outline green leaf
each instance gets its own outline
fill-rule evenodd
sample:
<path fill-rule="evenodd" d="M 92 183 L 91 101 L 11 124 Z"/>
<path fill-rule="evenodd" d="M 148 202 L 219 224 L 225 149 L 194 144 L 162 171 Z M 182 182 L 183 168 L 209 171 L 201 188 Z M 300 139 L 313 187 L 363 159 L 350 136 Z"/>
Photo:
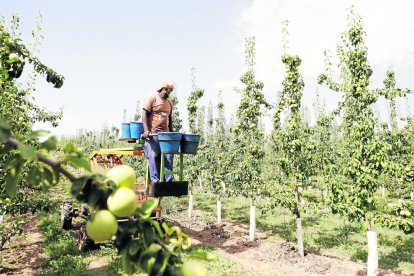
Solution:
<path fill-rule="evenodd" d="M 151 215 L 153 211 L 157 206 L 158 204 L 158 200 L 149 199 L 145 201 L 144 201 L 141 207 L 136 209 L 136 214 L 142 218 L 143 219 L 148 219 Z"/>
<path fill-rule="evenodd" d="M 135 268 L 134 265 L 129 258 L 128 254 L 126 252 L 122 254 L 121 262 L 122 260 L 122 265 L 124 272 L 128 274 L 129 275 L 133 274 L 135 272 Z"/>
<path fill-rule="evenodd" d="M 138 241 L 137 240 L 133 240 L 129 243 L 129 247 L 128 251 L 129 255 L 133 256 L 134 255 L 137 253 L 140 248 L 140 245 Z"/>
<path fill-rule="evenodd" d="M 153 226 L 157 233 L 162 239 L 163 236 L 163 232 L 162 232 L 160 224 L 155 220 L 150 219 L 149 221 Z"/>
<path fill-rule="evenodd" d="M 157 253 L 160 249 L 160 248 L 153 244 L 142 253 L 140 261 L 140 266 L 145 272 L 149 273 L 153 264 L 154 264 Z"/>
<path fill-rule="evenodd" d="M 51 169 L 47 167 L 44 167 L 44 177 L 46 181 L 47 181 L 50 186 L 54 184 L 54 175 Z"/>
<path fill-rule="evenodd" d="M 73 196 L 75 196 L 79 195 L 84 188 L 89 178 L 87 177 L 82 177 L 72 182 L 71 192 Z"/>
<path fill-rule="evenodd" d="M 23 144 L 19 144 L 18 148 L 22 157 L 23 158 L 27 160 L 33 160 L 37 159 L 37 152 L 34 147 L 33 147 L 29 145 Z"/>
<path fill-rule="evenodd" d="M 159 276 L 163 275 L 163 273 L 167 265 L 168 260 L 170 256 L 170 254 L 167 255 L 164 251 L 160 250 L 157 254 L 155 260 L 155 261 L 152 266 L 150 273 L 150 275 L 154 275 Z"/>
<path fill-rule="evenodd" d="M 145 244 L 147 247 L 151 245 L 154 240 L 154 234 L 155 234 L 153 229 L 150 223 L 144 223 L 143 226 L 143 230 L 144 240 Z"/>
<path fill-rule="evenodd" d="M 32 166 L 29 171 L 26 177 L 26 181 L 31 185 L 34 187 L 36 187 L 40 181 L 40 175 L 39 168 L 35 166 Z"/>
<path fill-rule="evenodd" d="M 7 142 L 10 136 L 10 126 L 9 124 L 5 122 L 0 120 L 0 143 L 4 143 Z"/>
<path fill-rule="evenodd" d="M 73 166 L 78 169 L 83 168 L 89 171 L 91 171 L 91 166 L 89 162 L 85 159 L 80 157 L 76 157 L 70 156 L 71 157 L 67 157 L 66 161 Z"/>
<path fill-rule="evenodd" d="M 17 175 L 13 174 L 10 172 L 8 172 L 5 180 L 6 188 L 6 192 L 8 196 L 12 198 L 16 196 L 17 190 L 17 182 L 18 178 Z"/>
<path fill-rule="evenodd" d="M 106 207 L 108 195 L 103 190 L 99 189 L 93 189 L 88 195 L 87 201 L 89 205 L 93 206 L 93 207 L 98 209 Z"/>
<path fill-rule="evenodd" d="M 57 140 L 55 136 L 51 136 L 45 141 L 40 144 L 40 147 L 49 151 L 54 150 L 56 149 L 57 145 Z"/>
<path fill-rule="evenodd" d="M 17 181 L 18 177 L 9 172 L 6 177 L 5 180 L 5 188 L 7 195 L 11 198 L 15 197 L 17 192 Z"/>
<path fill-rule="evenodd" d="M 59 183 L 60 179 L 60 173 L 58 169 L 54 168 L 53 170 L 55 178 L 56 183 Z"/>
<path fill-rule="evenodd" d="M 65 154 L 69 154 L 76 151 L 76 149 L 72 143 L 68 143 L 65 145 L 64 152 Z"/>
<path fill-rule="evenodd" d="M 31 136 L 30 134 L 30 138 L 37 138 L 45 136 L 50 134 L 50 132 L 45 130 L 39 130 L 35 131 L 32 131 Z"/>
<path fill-rule="evenodd" d="M 216 256 L 204 250 L 200 249 L 197 249 L 193 251 L 189 254 L 190 257 L 194 259 L 205 260 L 210 261 L 216 259 Z"/>

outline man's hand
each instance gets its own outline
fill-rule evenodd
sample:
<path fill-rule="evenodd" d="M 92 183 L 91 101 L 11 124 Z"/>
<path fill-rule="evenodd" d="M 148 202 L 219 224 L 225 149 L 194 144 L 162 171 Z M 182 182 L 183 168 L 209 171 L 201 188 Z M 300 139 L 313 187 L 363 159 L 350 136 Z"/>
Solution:
<path fill-rule="evenodd" d="M 149 137 L 150 133 L 150 131 L 144 131 L 144 132 L 141 136 L 142 139 L 145 139 Z"/>

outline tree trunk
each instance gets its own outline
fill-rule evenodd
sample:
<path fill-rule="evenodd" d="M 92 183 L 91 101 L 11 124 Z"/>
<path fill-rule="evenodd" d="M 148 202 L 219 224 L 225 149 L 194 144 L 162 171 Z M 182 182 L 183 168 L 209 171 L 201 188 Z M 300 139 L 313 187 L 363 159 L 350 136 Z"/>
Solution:
<path fill-rule="evenodd" d="M 256 208 L 255 203 L 253 198 L 251 199 L 250 212 L 250 219 L 249 236 L 249 241 L 254 241 L 255 236 L 256 224 Z"/>
<path fill-rule="evenodd" d="M 368 230 L 367 233 L 368 247 L 368 251 L 367 272 L 367 276 L 374 276 L 378 275 L 378 258 L 377 243 L 377 239 L 376 232 L 374 231 Z"/>
<path fill-rule="evenodd" d="M 201 174 L 200 174 L 198 178 L 199 180 L 200 190 L 203 191 L 202 179 Z"/>
<path fill-rule="evenodd" d="M 398 179 L 396 180 L 397 186 L 396 195 L 397 199 L 400 199 L 401 197 L 401 185 Z"/>

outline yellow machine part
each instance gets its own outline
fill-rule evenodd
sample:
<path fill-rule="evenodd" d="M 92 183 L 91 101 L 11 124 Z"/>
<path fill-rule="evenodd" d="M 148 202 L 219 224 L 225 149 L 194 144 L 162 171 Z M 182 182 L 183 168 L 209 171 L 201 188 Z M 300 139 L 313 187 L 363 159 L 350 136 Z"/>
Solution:
<path fill-rule="evenodd" d="M 124 162 L 120 159 L 124 156 L 144 156 L 144 151 L 135 149 L 131 147 L 127 148 L 120 148 L 102 149 L 93 151 L 89 156 L 89 158 L 92 168 L 96 168 L 97 172 L 102 172 L 99 168 L 106 170 L 116 165 L 120 165 Z"/>

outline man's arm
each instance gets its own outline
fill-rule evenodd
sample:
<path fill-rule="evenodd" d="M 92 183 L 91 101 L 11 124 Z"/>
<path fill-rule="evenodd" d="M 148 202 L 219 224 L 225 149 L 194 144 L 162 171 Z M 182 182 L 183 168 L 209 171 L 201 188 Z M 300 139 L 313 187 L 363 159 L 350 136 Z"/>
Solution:
<path fill-rule="evenodd" d="M 172 113 L 171 113 L 169 117 L 169 131 L 172 132 L 173 132 L 173 126 Z"/>
<path fill-rule="evenodd" d="M 144 129 L 143 138 L 147 138 L 150 132 L 149 125 L 149 118 L 150 112 L 149 112 L 145 109 L 143 109 L 142 118 L 143 127 Z"/>

